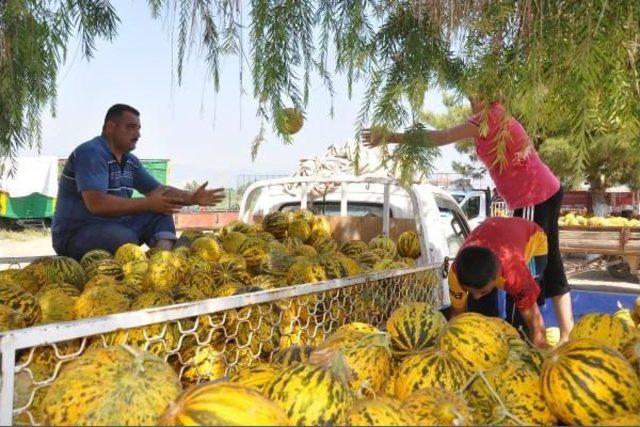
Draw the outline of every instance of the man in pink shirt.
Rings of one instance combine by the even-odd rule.
[[[547,266],[541,281],[542,289],[545,298],[552,298],[561,336],[561,342],[566,341],[573,326],[573,317],[569,285],[566,278],[559,249],[559,233],[558,226],[563,190],[559,180],[539,157],[522,125],[514,118],[510,116],[500,102],[494,102],[487,106],[483,103],[470,98],[473,115],[466,123],[443,130],[424,130],[424,143],[441,146],[473,137],[477,155],[487,168],[496,186],[497,191],[514,212],[514,216],[524,217],[537,223],[546,233],[548,241],[548,253]],[[384,142],[401,144],[408,141],[403,133],[388,133],[374,128],[364,130],[362,136],[365,147],[375,147]],[[505,150],[498,156],[497,144],[504,144]]]

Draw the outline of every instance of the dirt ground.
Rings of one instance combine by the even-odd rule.
[[[565,267],[569,276],[569,281],[573,288],[613,290],[623,292],[640,293],[640,286],[637,280],[624,280],[613,278],[606,270],[606,265],[602,262],[596,262],[590,265],[590,270],[572,274],[580,266],[585,264],[585,259],[578,257],[571,257],[566,260]],[[14,232],[0,231],[0,258],[7,257],[27,257],[55,255],[51,243],[51,237],[48,231],[29,230],[21,232]],[[8,268],[6,264],[0,264],[0,269]]]

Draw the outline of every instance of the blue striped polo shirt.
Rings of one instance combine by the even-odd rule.
[[[85,204],[81,193],[88,190],[101,191],[117,197],[130,198],[134,189],[144,194],[150,192],[161,184],[146,171],[137,157],[130,153],[123,155],[120,164],[111,152],[106,139],[102,136],[98,136],[78,146],[70,155],[64,167],[59,182],[58,194],[52,228],[54,246],[61,244],[66,244],[69,234],[78,228],[89,223],[105,221],[125,221],[130,217],[111,218],[98,216],[90,213]]]

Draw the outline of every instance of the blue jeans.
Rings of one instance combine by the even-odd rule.
[[[120,246],[126,243],[133,243],[138,245],[145,243],[151,247],[159,240],[176,240],[175,226],[172,216],[168,215],[152,213],[143,213],[145,214],[134,215],[112,221],[104,221],[87,224],[73,230],[66,236],[53,236],[54,248],[59,255],[69,256],[78,260],[88,251],[94,249],[104,249],[113,254]]]

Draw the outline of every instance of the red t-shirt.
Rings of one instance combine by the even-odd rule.
[[[529,261],[535,256],[547,255],[547,238],[542,228],[533,222],[520,218],[510,218],[494,217],[486,220],[475,229],[467,238],[461,249],[470,246],[476,246],[485,247],[493,251],[499,262],[499,272],[496,286],[505,290],[514,300],[518,310],[524,310],[535,304],[540,292],[540,288],[533,277],[528,266]],[[454,262],[448,277],[452,306],[459,308],[466,308],[467,292],[463,290],[458,281]]]
[[[512,210],[538,204],[548,199],[560,189],[560,181],[540,158],[535,150],[531,151],[527,157],[523,159],[519,155],[529,142],[529,138],[523,126],[512,117],[508,117],[504,108],[499,102],[495,102],[488,108],[486,120],[487,127],[486,136],[476,138],[474,142],[477,155],[487,168],[496,186],[498,192]],[[494,165],[496,158],[496,146],[500,131],[507,132],[506,139],[506,162],[501,169],[499,164]],[[476,114],[468,120],[481,127],[485,119],[480,114]]]

